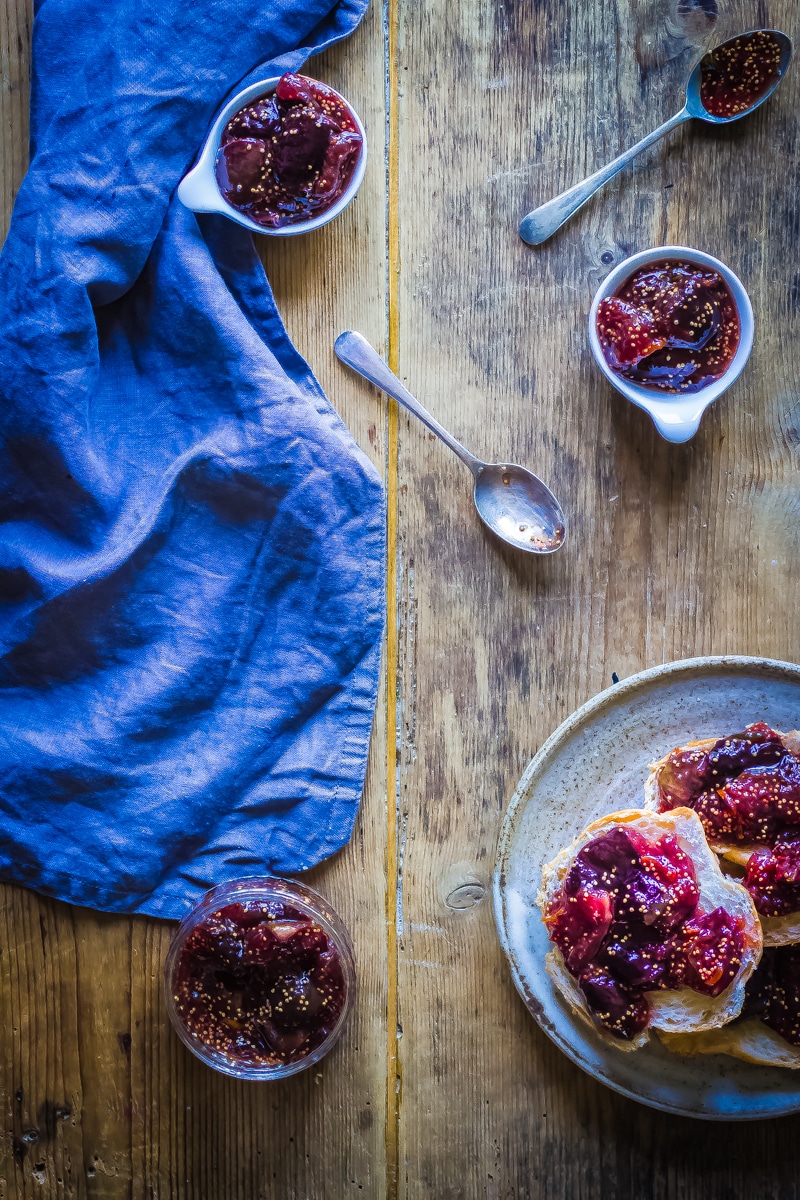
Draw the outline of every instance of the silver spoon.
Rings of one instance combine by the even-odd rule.
[[[687,84],[685,104],[681,111],[635,145],[589,177],[526,215],[520,223],[519,232],[523,240],[530,245],[539,245],[555,233],[599,188],[630,163],[634,157],[674,128],[690,119],[697,118],[716,125],[724,125],[748,115],[767,100],[773,93],[784,76],[792,56],[792,43],[788,36],[777,30],[758,30],[739,35],[740,39],[756,33],[770,34],[781,46],[781,58],[778,76],[762,96],[742,112],[726,117],[714,116],[703,106],[700,94],[701,77],[704,64],[708,64],[719,51],[735,42],[738,38],[732,38],[718,46],[703,58],[693,70]]]
[[[564,513],[554,495],[533,472],[514,464],[486,464],[475,457],[442,427],[406,389],[362,335],[354,331],[346,331],[338,337],[334,346],[335,352],[341,361],[413,413],[468,466],[474,477],[474,501],[479,515],[486,526],[499,537],[514,547],[533,553],[550,553],[560,548],[566,537]]]

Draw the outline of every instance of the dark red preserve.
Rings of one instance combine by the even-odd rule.
[[[362,138],[351,110],[334,91],[322,83],[294,74],[283,75],[274,92],[261,97],[237,112],[224,127],[216,164],[217,183],[226,201],[261,226],[273,229],[307,220],[325,212],[342,196],[352,179],[362,149]]]
[[[652,842],[633,827],[617,826],[598,836],[579,851],[562,887],[544,916],[550,938],[562,952],[566,967],[575,978],[595,1019],[614,1035],[628,1041],[646,1027],[651,1012],[646,993],[658,990],[688,988],[716,998],[732,983],[743,961],[744,931],[741,920],[720,907],[705,913],[699,907],[700,891],[693,863],[671,834]]]
[[[709,749],[678,750],[669,755],[658,773],[659,810],[664,811],[683,805],[694,809],[701,819],[707,836],[714,841],[761,846],[750,857],[744,882],[758,910],[763,916],[779,916],[800,910],[800,759],[786,748],[779,734],[762,722],[749,725],[744,731],[719,740]]]
[[[700,97],[704,107],[711,115],[722,118],[734,117],[746,111],[766,94],[781,74],[782,46],[771,31],[760,30],[742,35],[719,47],[703,60],[701,71]]]
[[[774,1030],[792,1045],[800,1045],[800,946],[795,944],[779,947],[765,947],[760,962],[747,984],[742,1018],[755,1017]]]
[[[735,302],[725,282],[717,272],[690,262],[666,261],[657,265],[645,266],[626,279],[613,295],[601,301],[597,309],[596,322],[598,337],[605,360],[613,371],[632,382],[670,393],[688,393],[698,391],[723,375],[734,358],[740,339],[740,326]]]
[[[246,1074],[248,1069],[281,1068],[300,1062],[318,1050],[337,1028],[348,998],[348,973],[338,947],[323,923],[283,898],[266,896],[222,905],[205,912],[186,936],[177,954],[168,984],[176,1017],[201,1057],[222,1059],[237,1073]]]

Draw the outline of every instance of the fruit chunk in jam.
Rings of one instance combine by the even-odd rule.
[[[744,882],[745,886],[753,898],[757,911],[766,916],[781,916],[800,911],[800,829],[781,833],[772,848],[757,849],[749,858]]]
[[[191,1035],[207,1047],[222,1054],[239,1066],[277,1066],[298,1061],[317,1049],[335,1028],[345,1002],[345,982],[339,952],[325,930],[303,911],[279,900],[233,903],[211,913],[190,932],[181,950],[174,976],[174,999],[178,1014]]]
[[[224,127],[216,164],[217,182],[226,201],[261,226],[276,228],[306,220],[329,209],[350,184],[362,146],[362,138],[351,112],[334,91],[319,82],[288,73],[281,78],[274,92],[258,99],[237,112]]]
[[[703,914],[698,908],[700,892],[693,863],[671,834],[652,842],[633,827],[616,826],[581,848],[545,915],[549,936],[561,951],[567,969],[575,977],[595,1018],[617,1037],[630,1040],[647,1025],[650,1011],[645,993],[658,989],[686,987],[716,997],[733,981],[741,964],[744,944],[742,922],[721,908]]]
[[[759,964],[747,984],[742,1017],[757,1017],[793,1045],[800,1045],[800,944],[777,947],[765,947]]]
[[[602,322],[602,342],[605,355],[612,368],[618,370],[635,365],[643,359],[666,345],[666,338],[658,333],[655,322],[648,312],[641,311],[617,297],[602,300],[598,312],[598,323]]]

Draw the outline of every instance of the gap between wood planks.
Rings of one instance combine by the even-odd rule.
[[[395,401],[388,399],[388,422],[386,478],[387,494],[387,561],[386,748],[387,812],[386,913],[388,981],[387,994],[386,1149],[386,1200],[399,1200],[399,1124],[401,1097],[401,1066],[398,1053],[398,889],[399,885],[397,847],[399,788],[397,778],[397,664],[397,604],[398,408]],[[398,166],[399,161],[398,64],[399,0],[384,0],[384,30],[387,128],[386,136],[387,232],[387,355],[390,368],[397,373],[399,369],[399,283],[400,261],[399,243]]]

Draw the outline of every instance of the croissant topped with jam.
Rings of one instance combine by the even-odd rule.
[[[760,722],[727,737],[693,742],[678,748],[653,765],[645,787],[645,808],[664,813],[678,806],[691,808],[699,816],[711,847],[722,858],[725,868],[739,877],[751,896],[763,924],[765,945],[783,945],[800,941],[800,732],[781,733]]]
[[[685,1032],[717,1028],[738,1015],[744,1002],[745,986],[761,955],[761,929],[750,896],[738,882],[725,877],[707,843],[698,816],[682,807],[662,815],[636,810],[613,813],[594,822],[565,850],[543,869],[542,889],[536,899],[554,947],[547,956],[547,971],[571,1006],[622,1049],[636,1049],[647,1040],[651,1029]]]

